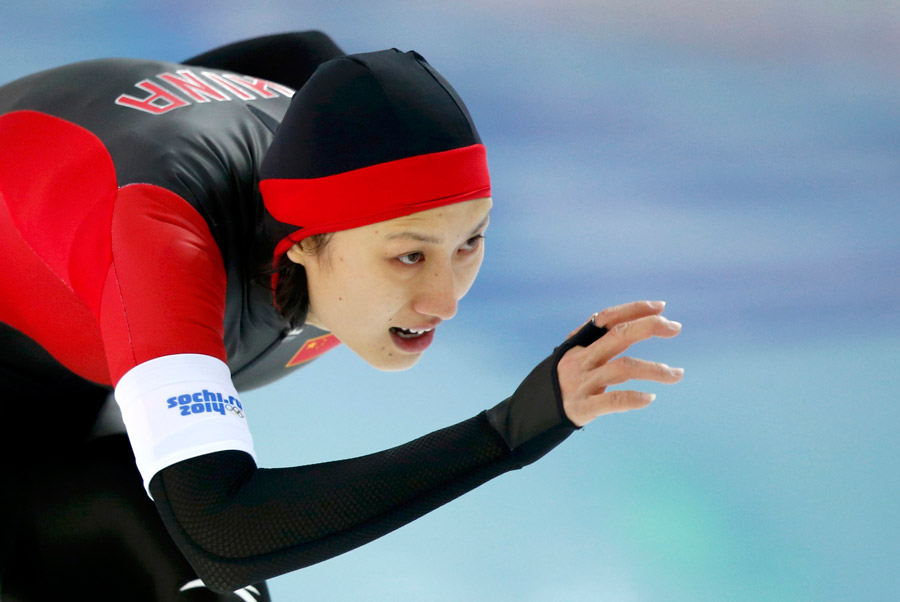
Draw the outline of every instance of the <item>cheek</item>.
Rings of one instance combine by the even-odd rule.
[[[483,259],[483,250],[477,258],[473,258],[471,262],[466,265],[462,266],[457,276],[457,281],[459,288],[457,293],[458,298],[462,298],[471,288],[480,270]]]
[[[311,306],[314,310],[328,305],[330,301],[332,285],[331,280],[321,269],[306,267],[308,292]]]
[[[347,303],[358,295],[353,291],[354,279],[348,276],[339,258],[330,258],[328,264],[323,263],[307,268],[308,283],[311,309],[317,318],[326,322],[329,329],[334,330],[335,325],[335,319],[347,314]]]
[[[310,280],[310,290],[311,304],[315,314],[323,318],[332,325],[332,330],[343,330],[345,336],[352,335],[353,331],[362,332],[391,317],[396,313],[398,304],[402,304],[402,290],[379,272],[377,265],[354,265],[336,256],[328,268],[318,271]]]

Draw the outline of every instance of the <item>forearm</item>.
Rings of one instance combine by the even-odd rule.
[[[150,481],[150,491],[173,538],[209,587],[226,591],[310,565],[363,545],[402,526],[503,473],[535,462],[576,430],[563,411],[556,373],[558,360],[573,344],[584,344],[606,330],[585,327],[531,372],[511,397],[484,413],[392,449],[354,459],[294,468],[258,469],[249,455],[234,451],[223,451],[180,462],[161,471]]]
[[[360,458],[293,468],[257,469],[250,456],[241,452],[219,452],[185,461],[161,471],[151,482],[151,491],[166,524],[178,544],[209,588],[226,591],[310,565],[363,545],[402,526],[504,472],[518,467],[513,455],[483,414],[398,447]]]

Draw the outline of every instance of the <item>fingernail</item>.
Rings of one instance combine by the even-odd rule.
[[[653,402],[656,398],[656,394],[649,394],[648,393],[647,398],[650,401],[648,402]]]
[[[679,322],[670,320],[669,323],[676,328],[680,330],[682,326],[683,325]]]
[[[670,368],[670,370],[674,375],[679,376],[683,376],[684,372],[684,368]]]
[[[666,303],[665,301],[654,301],[650,304],[655,308],[659,308],[661,309],[665,307]]]

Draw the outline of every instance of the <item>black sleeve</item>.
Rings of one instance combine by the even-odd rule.
[[[217,452],[181,462],[163,470],[151,479],[150,490],[163,520],[178,545],[209,589],[229,591],[325,560],[369,542],[396,529],[505,472],[525,466],[550,451],[577,428],[563,414],[556,371],[559,358],[574,344],[587,344],[583,331],[599,338],[605,330],[589,324],[533,370],[509,399],[469,420],[435,432],[395,448],[359,458],[293,468],[261,469],[243,452]]]
[[[284,84],[298,90],[321,63],[345,54],[327,35],[318,31],[304,31],[264,36],[241,41],[217,48],[182,61],[183,64],[227,70]]]

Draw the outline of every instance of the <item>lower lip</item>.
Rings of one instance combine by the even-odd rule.
[[[420,336],[412,338],[405,338],[392,331],[390,333],[395,345],[404,352],[411,353],[421,353],[430,346],[434,336],[434,329]]]

